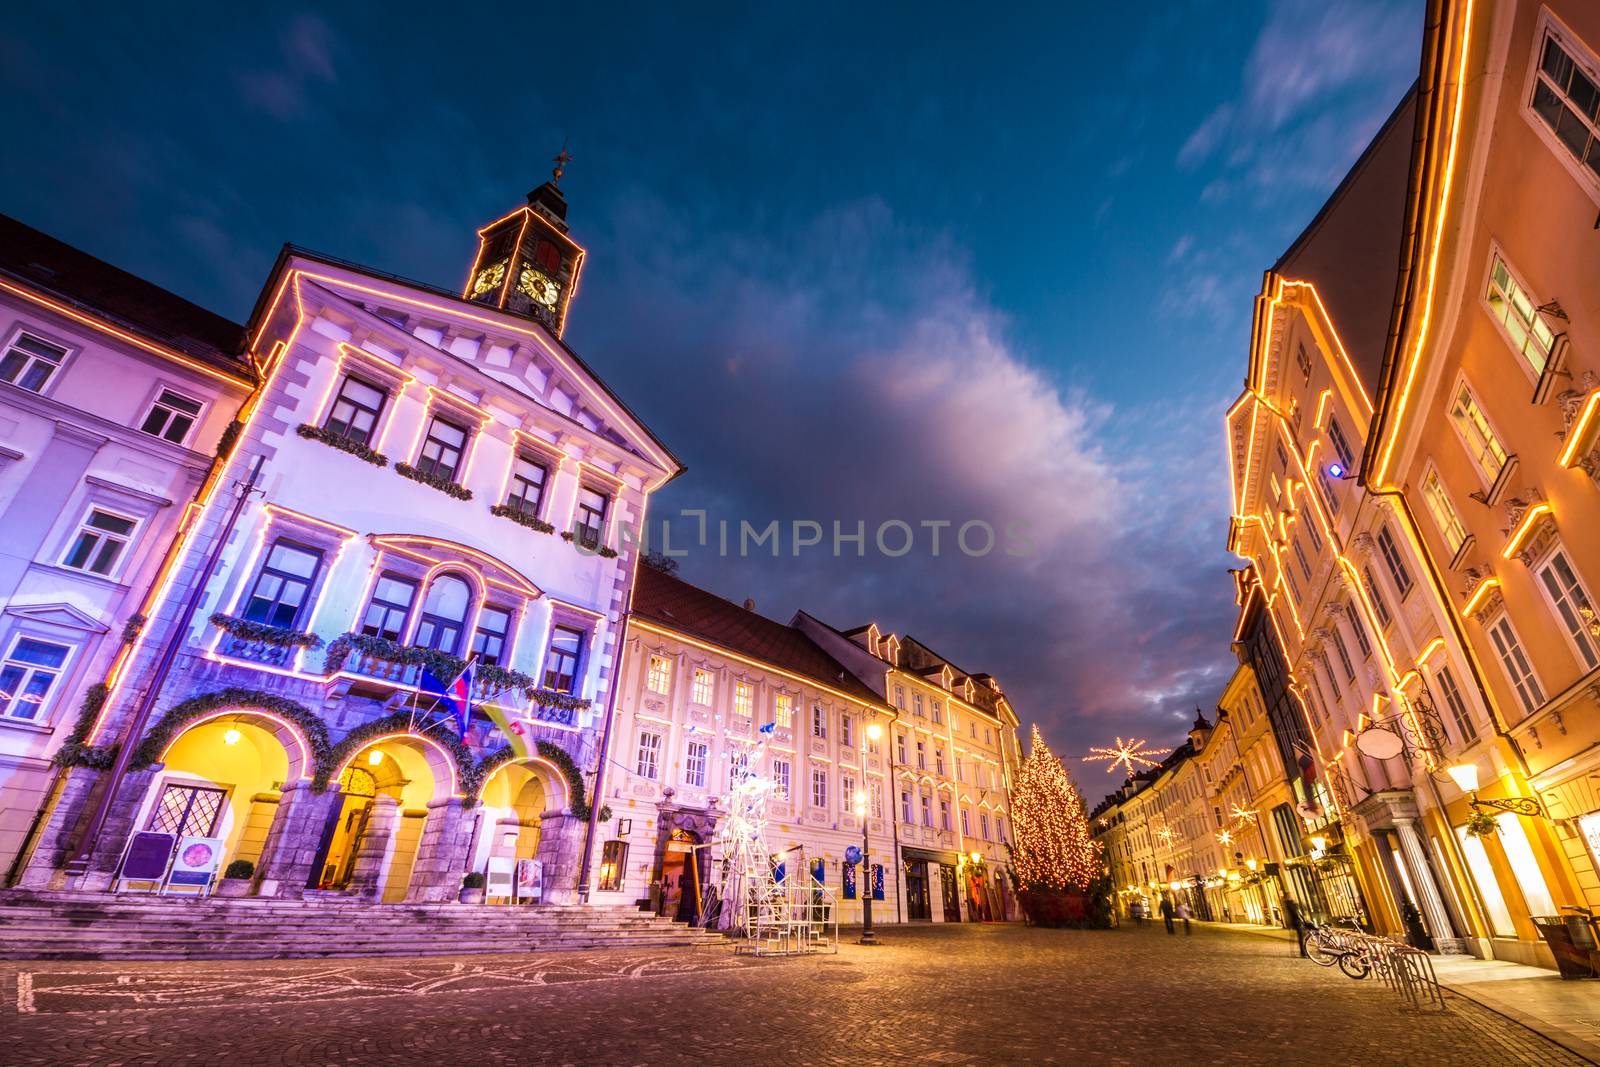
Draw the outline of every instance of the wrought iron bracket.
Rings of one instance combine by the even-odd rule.
[[[1515,813],[1530,818],[1542,818],[1545,812],[1537,799],[1522,797],[1481,799],[1474,795],[1469,802],[1472,809],[1476,811],[1492,810]]]

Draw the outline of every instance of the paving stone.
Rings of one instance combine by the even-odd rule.
[[[442,958],[318,961],[0,964],[0,1028],[8,1037],[2,1061],[11,1065],[228,1063],[231,1067],[291,1064],[741,1064],[1032,1063],[1125,1065],[1163,1063],[1564,1067],[1585,1062],[1522,1026],[1451,993],[1444,1013],[1406,1013],[1384,986],[1313,966],[1282,942],[1215,929],[1169,938],[1158,924],[1100,932],[966,924],[884,929],[876,949],[845,944],[838,955],[783,959],[735,956],[728,947]]]

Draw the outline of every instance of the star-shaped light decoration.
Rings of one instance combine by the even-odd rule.
[[[1234,821],[1247,823],[1253,825],[1256,823],[1258,812],[1254,809],[1247,809],[1237,804],[1232,804],[1230,814],[1230,819]]]
[[[1218,830],[1215,836],[1220,845],[1225,847],[1230,846],[1233,842],[1233,833],[1227,829]]]
[[[1099,761],[1107,762],[1107,772],[1111,773],[1119,766],[1124,767],[1128,775],[1132,775],[1136,769],[1135,764],[1153,768],[1159,766],[1159,762],[1153,758],[1170,753],[1171,749],[1150,749],[1145,747],[1147,743],[1143,738],[1126,741],[1118,737],[1113,748],[1090,747],[1091,755],[1083,757],[1084,762]]]

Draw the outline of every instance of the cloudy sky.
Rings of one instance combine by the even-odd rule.
[[[731,559],[698,549],[682,562],[682,575],[784,620],[801,606],[843,628],[867,621],[918,637],[968,670],[994,672],[1022,712],[1068,755],[1130,734],[1171,745],[1227,679],[1233,614],[1221,415],[1243,378],[1251,299],[1265,270],[1314,212],[1415,77],[1422,0],[1195,0],[1144,5],[873,6],[623,5],[472,7],[447,20],[438,6],[376,5],[241,15],[223,7],[35,5],[0,29],[0,123],[8,132],[0,209],[235,318],[243,318],[285,240],[441,285],[458,285],[474,248],[473,228],[519,203],[566,139],[575,159],[564,182],[574,234],[591,252],[567,338],[685,460],[690,472],[658,497],[659,514],[694,508],[727,522],[907,523],[919,534],[909,554],[833,557],[827,546]],[[993,554],[972,559],[953,545],[953,529],[975,519],[1003,531]],[[935,556],[928,523],[950,522]]]

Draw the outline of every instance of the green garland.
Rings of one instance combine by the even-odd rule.
[[[330,755],[331,745],[326,724],[320,716],[298,703],[283,697],[257,690],[231,687],[193,697],[170,708],[144,736],[130,761],[130,770],[147,767],[157,763],[173,738],[191,722],[213,711],[235,706],[246,712],[252,708],[268,711],[287,719],[301,730],[311,747],[315,770],[313,786],[319,789]]]
[[[146,615],[135,613],[127,618],[121,634],[122,643],[126,645],[134,642],[148,621]]]
[[[560,536],[563,540],[572,544],[576,547],[580,544],[602,558],[616,558],[619,554],[617,550],[603,545],[590,545],[585,542],[580,542],[574,531],[563,531]]]
[[[215,454],[218,458],[225,459],[230,456],[237,442],[239,436],[243,428],[242,423],[235,419],[228,424],[220,436]]]
[[[77,766],[107,770],[114,761],[117,748],[113,745],[90,747],[85,742],[108,698],[109,690],[105,683],[96,683],[87,687],[73,728],[51,760],[55,767],[65,768]]]
[[[355,726],[332,747],[325,762],[319,769],[317,780],[325,788],[335,771],[373,741],[386,735],[409,733],[426,736],[442,745],[448,750],[455,765],[458,788],[470,797],[475,763],[471,749],[440,720],[426,726],[417,725],[412,711],[399,711]]]
[[[253,641],[283,647],[319,648],[322,644],[321,638],[313,634],[284,627],[274,626],[218,612],[210,616],[210,622],[237,638],[247,641]]]
[[[574,759],[565,749],[549,741],[540,739],[535,744],[539,755],[547,759],[558,767],[568,787],[569,795],[569,808],[575,818],[588,819],[591,811],[587,796],[583,777]],[[465,780],[463,791],[473,798],[496,770],[515,759],[515,751],[511,745],[505,745],[486,756],[474,766],[470,778]],[[602,808],[603,817],[606,809]]]
[[[425,471],[405,463],[395,463],[394,470],[399,474],[409,479],[428,486],[457,499],[465,501],[472,499],[473,494],[471,490],[455,482]]]
[[[383,467],[388,465],[388,457],[362,443],[348,438],[321,427],[303,423],[295,431],[304,438],[318,441],[333,448],[345,452],[376,466]]]
[[[506,504],[496,504],[490,506],[489,510],[491,514],[507,519],[525,527],[544,534],[552,534],[555,530],[554,525]]]

